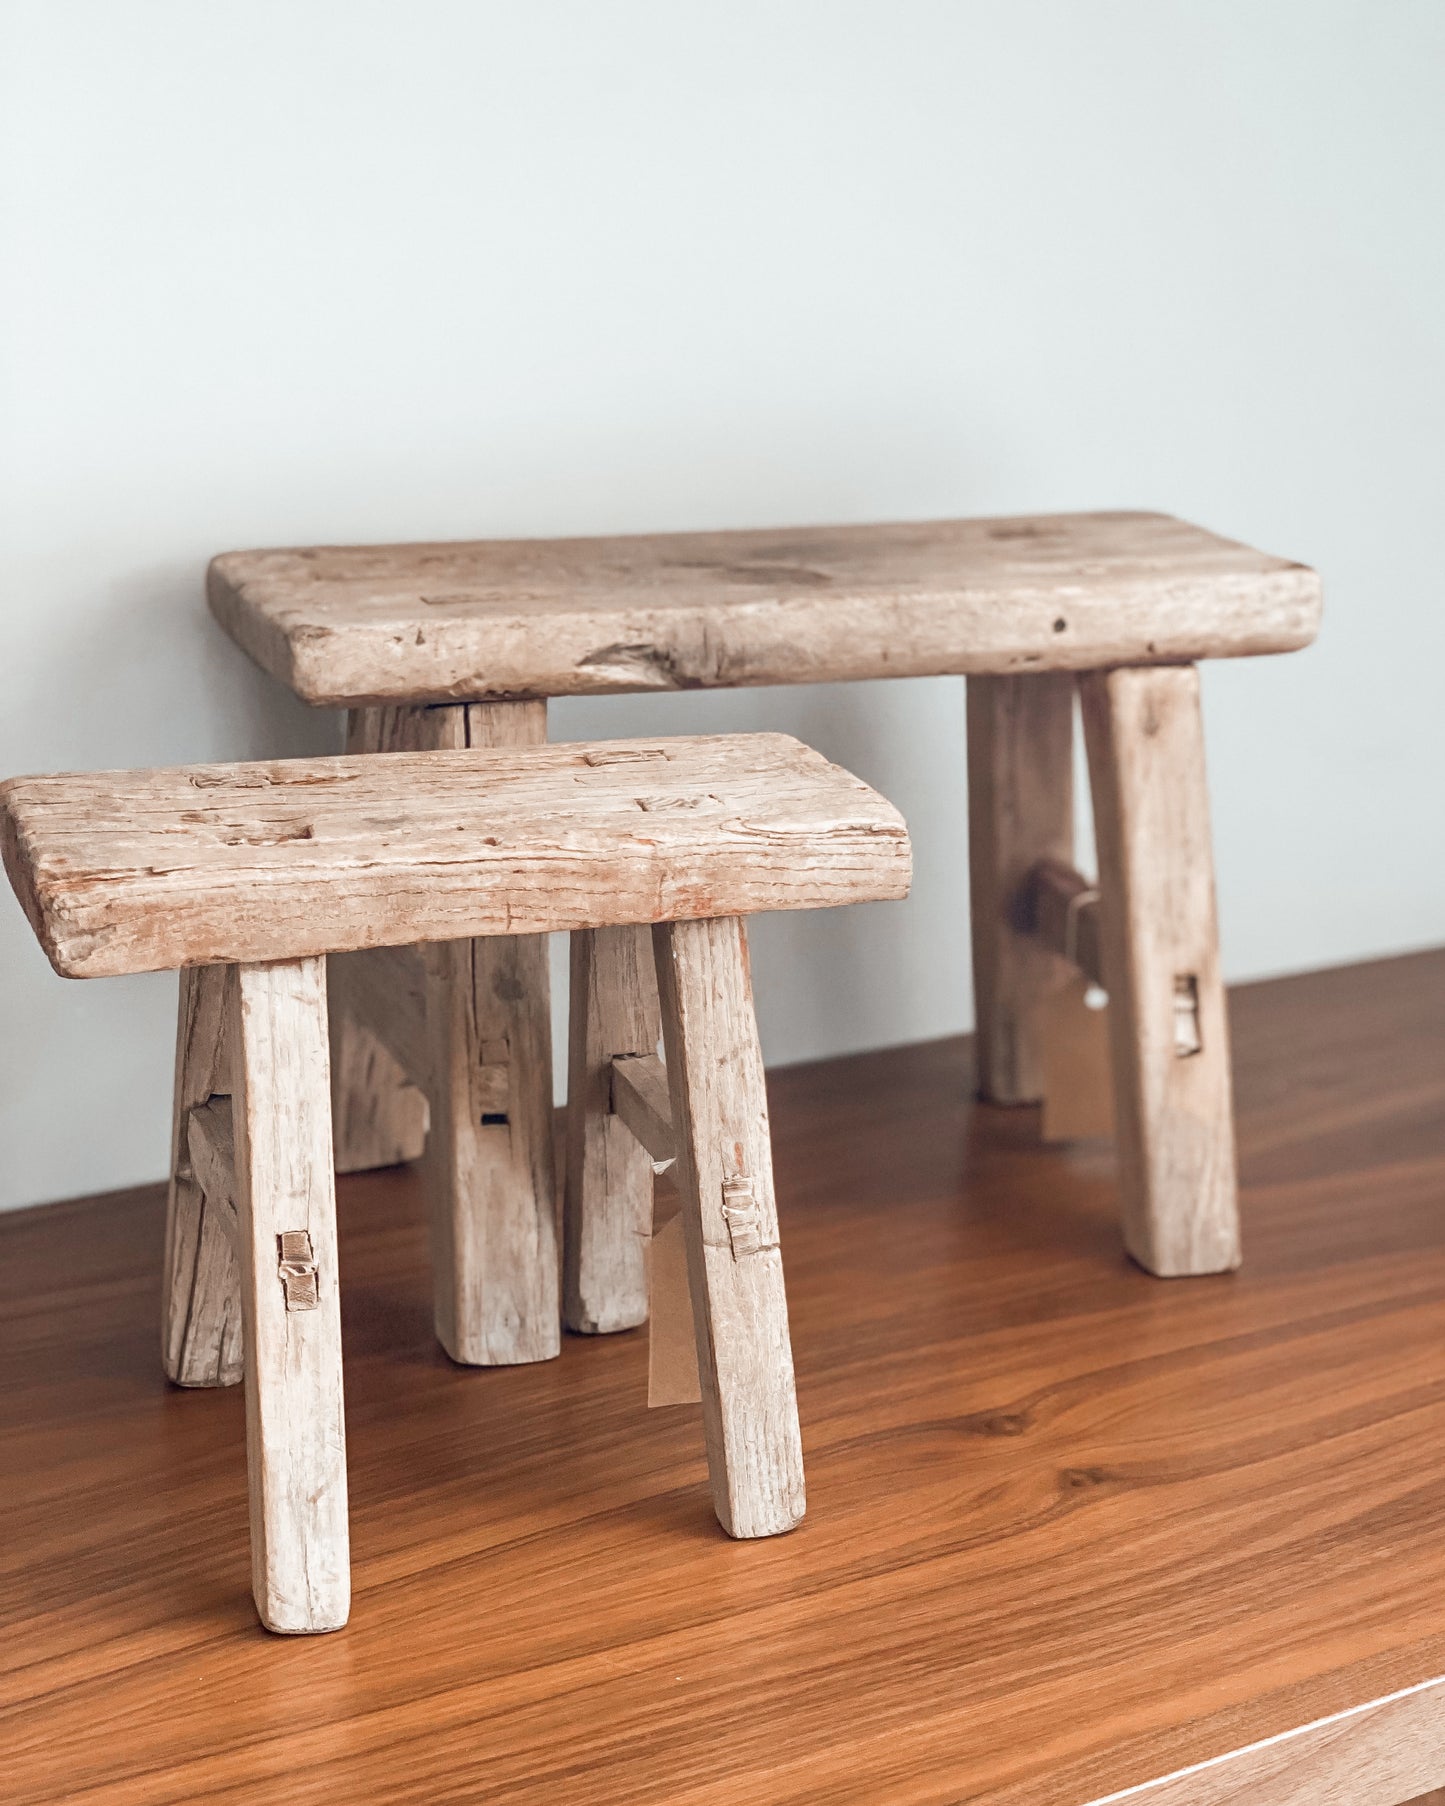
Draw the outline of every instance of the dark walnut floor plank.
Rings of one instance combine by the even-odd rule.
[[[351,1627],[328,1639],[275,1640],[257,1627],[249,1603],[241,1396],[167,1389],[156,1349],[161,1200],[156,1188],[0,1217],[0,1798],[8,1802],[559,1802],[803,1806],[836,1801],[1080,1806],[1445,1675],[1445,953],[1249,986],[1233,993],[1247,1264],[1231,1277],[1156,1282],[1121,1255],[1109,1151],[1039,1148],[1035,1112],[974,1105],[967,1042],[945,1042],[782,1071],[770,1079],[782,1224],[808,1471],[809,1517],[789,1538],[734,1545],[711,1518],[696,1408],[647,1411],[645,1335],[567,1339],[561,1360],[532,1368],[458,1369],[434,1345],[418,1187],[405,1169],[340,1183],[355,1590]],[[1148,1790],[1144,1806],[1392,1804],[1445,1779],[1445,1689]]]

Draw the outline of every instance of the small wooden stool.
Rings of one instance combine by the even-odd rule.
[[[754,1024],[743,915],[901,897],[908,891],[911,849],[898,812],[866,786],[786,735],[754,735],[312,760],[18,779],[0,786],[0,836],[11,881],[56,971],[75,978],[182,969],[164,1331],[167,1370],[192,1386],[245,1382],[254,1594],[264,1624],[281,1632],[337,1629],[350,1608],[347,1496],[328,1056],[326,955],[407,942],[446,965],[489,938],[575,930],[587,979],[589,1049],[610,1086],[612,1054],[626,1054],[634,1090],[656,1093],[659,1012],[682,1203],[713,1502],[722,1527],[737,1538],[779,1534],[803,1515],[803,1475],[761,1063]],[[609,1089],[588,1129],[621,1209],[648,1160],[612,1109]],[[557,1267],[553,1222],[530,1215],[503,1224],[521,1242],[500,1275]],[[510,1093],[485,1067],[477,1082],[479,1137],[508,1135]],[[498,1322],[520,1308],[502,1289],[483,1301]],[[447,1197],[432,1198],[442,1244],[452,1231]]]
[[[1318,628],[1321,588],[1314,572],[1157,513],[1098,514],[548,541],[509,541],[228,553],[210,567],[209,602],[224,627],[255,660],[312,705],[350,708],[354,748],[543,741],[548,697],[961,673],[968,677],[969,840],[979,1091],[1001,1105],[1035,1102],[1042,1092],[1036,1006],[1080,962],[1110,993],[1111,1055],[1124,1236],[1132,1256],[1156,1275],[1217,1273],[1240,1255],[1227,1029],[1219,963],[1196,660],[1284,652],[1309,644]],[[356,1083],[340,1099],[346,1164],[418,1151],[417,1094],[396,1083],[402,1068],[417,1076],[414,998],[429,984],[433,1011],[457,1022],[449,1060],[431,1070],[433,1171],[480,1262],[505,1260],[488,1224],[546,1208],[552,1161],[544,1110],[548,1068],[546,971],[541,947],[492,942],[424,981],[404,956],[349,977],[336,1044]],[[573,1130],[568,1172],[565,1316],[574,1330],[623,1328],[646,1315],[641,1249],[622,1224],[592,1115]],[[473,1121],[454,1107],[490,1038],[507,1047],[513,1093],[531,1096],[523,1145],[484,1155]],[[490,1321],[468,1290],[449,1349],[462,1360],[536,1359],[554,1351],[555,1316],[537,1284],[526,1320]],[[1082,700],[1101,872],[1097,891],[1073,870],[1073,712],[1076,687]],[[573,1009],[572,1079],[597,1085],[594,1052],[610,1036]],[[389,1091],[378,1078],[376,1036],[397,1056]],[[574,948],[574,986],[589,989],[591,952]]]

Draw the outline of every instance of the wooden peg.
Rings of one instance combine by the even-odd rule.
[[[285,1296],[285,1304],[288,1311],[312,1310],[319,1307],[319,1274],[310,1233],[304,1230],[282,1231],[278,1236],[278,1259],[277,1268]]]
[[[722,1214],[727,1227],[730,1249],[735,1261],[777,1246],[776,1222],[765,1222],[765,1200],[759,1196],[750,1177],[739,1174],[724,1178]]]

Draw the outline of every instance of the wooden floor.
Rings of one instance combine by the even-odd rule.
[[[1137,1796],[1145,1806],[1388,1806],[1445,1780],[1445,1658],[1445,953],[1245,988],[1234,995],[1247,1266],[1230,1278],[1156,1282],[1121,1257],[1107,1152],[1038,1148],[1034,1113],[973,1106],[962,1040],[790,1070],[772,1079],[782,1221],[808,1468],[809,1517],[790,1538],[744,1546],[724,1539],[708,1507],[697,1409],[646,1410],[644,1334],[567,1342],[560,1362],[490,1372],[453,1368],[433,1343],[417,1184],[406,1170],[341,1183],[355,1596],[350,1629],[329,1638],[282,1641],[259,1630],[249,1601],[241,1396],[167,1390],[156,1359],[160,1195],[156,1189],[0,1218],[0,1799],[9,1802],[444,1802],[811,1806],[832,1801],[1079,1806],[1204,1763]],[[1247,1747],[1394,1695],[1394,1701],[1257,1749]]]

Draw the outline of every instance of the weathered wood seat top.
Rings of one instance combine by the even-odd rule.
[[[740,686],[954,673],[1015,672],[1283,652],[1308,644],[1318,629],[1321,590],[1315,572],[1158,513],[1098,513],[1021,518],[582,539],[505,541],[232,552],[214,560],[207,580],[210,605],[225,628],[254,659],[308,702],[328,706]]]
[[[826,906],[903,897],[910,882],[910,841],[898,811],[868,786],[788,735],[762,734],[331,758],[15,779],[0,786],[0,835],[7,872],[54,967],[65,976],[97,976],[225,962],[267,961],[386,945]]]

